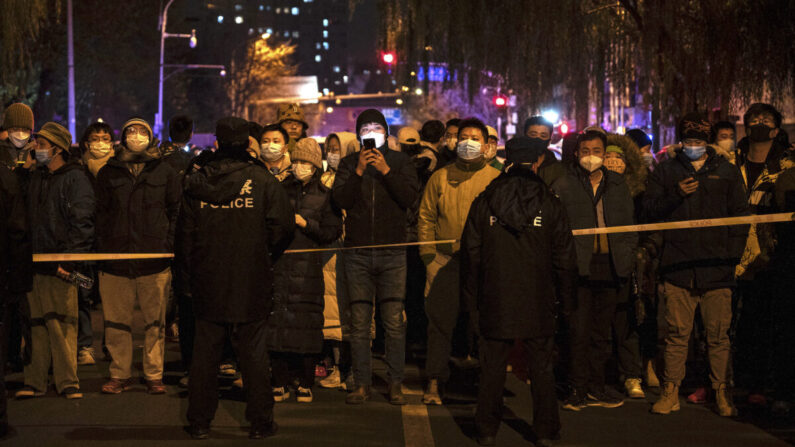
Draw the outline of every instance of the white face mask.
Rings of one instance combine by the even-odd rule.
[[[111,143],[98,141],[100,142],[92,142],[88,144],[91,155],[97,158],[102,158],[109,154],[111,150]]]
[[[473,140],[467,139],[459,142],[457,146],[457,154],[460,159],[467,161],[475,160],[483,155],[481,151],[481,143]]]
[[[488,160],[490,160],[496,157],[497,149],[497,148],[496,144],[488,144],[486,147],[486,152],[485,150],[484,157]]]
[[[30,138],[30,132],[24,131],[17,131],[9,133],[9,138],[14,146],[19,149],[25,146]]]
[[[143,135],[139,134],[129,135],[126,138],[126,145],[128,149],[134,152],[140,152],[145,150],[149,145],[150,140],[148,136]]]
[[[260,145],[261,150],[260,152],[263,159],[269,162],[279,161],[284,155],[282,152],[283,146],[282,144],[274,143],[264,143]]]
[[[593,155],[590,155],[580,158],[579,163],[583,168],[589,172],[594,172],[602,166],[603,162],[603,158]]]
[[[305,181],[312,177],[315,171],[315,166],[307,163],[293,163],[292,169],[294,176],[300,181]]]
[[[333,169],[337,169],[341,158],[340,154],[336,153],[331,153],[327,155],[327,162],[329,166]]]
[[[730,153],[734,152],[736,146],[734,141],[730,139],[725,139],[720,141],[719,142],[718,140],[717,145],[724,149],[726,152]]]
[[[362,145],[363,145],[364,140],[371,138],[375,140],[375,148],[379,148],[384,145],[386,139],[386,135],[382,133],[378,132],[372,132],[372,131],[362,136],[361,135]]]

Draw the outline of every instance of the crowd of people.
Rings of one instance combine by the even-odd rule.
[[[1,367],[24,365],[24,386],[14,394],[19,399],[44,396],[51,383],[65,399],[82,398],[77,365],[96,363],[90,312],[100,301],[104,325],[101,346],[110,364],[102,394],[120,394],[134,386],[133,314],[137,303],[144,321],[143,381],[149,394],[164,394],[164,355],[167,332],[179,338],[191,436],[206,439],[218,404],[218,375],[239,372],[235,385],[245,390],[252,439],[274,435],[273,402],[312,403],[314,385],[347,390],[347,404],[363,405],[373,393],[372,350],[383,348],[390,405],[407,404],[403,389],[406,357],[424,359],[424,405],[443,405],[451,382],[451,368],[480,368],[475,424],[480,445],[493,445],[501,420],[506,371],[525,371],[533,402],[533,428],[542,446],[560,437],[559,409],[615,408],[655,387],[661,392],[650,411],[664,415],[680,409],[680,391],[691,347],[709,366],[689,373],[699,385],[686,399],[693,403],[711,402],[720,416],[736,416],[733,388],[748,390],[748,403],[788,413],[795,398],[792,324],[795,318],[788,278],[795,263],[793,223],[759,223],[640,232],[607,232],[598,229],[647,223],[711,219],[795,211],[795,156],[778,111],[771,104],[753,103],[742,118],[745,135],[738,143],[733,122],[711,123],[697,113],[685,114],[677,125],[677,141],[654,154],[650,137],[638,128],[620,136],[593,125],[563,138],[560,157],[551,149],[554,125],[538,115],[527,119],[522,132],[500,146],[498,131],[475,118],[427,121],[420,129],[404,126],[395,133],[379,110],[368,109],[357,116],[354,132],[333,132],[320,144],[308,135],[309,126],[299,104],[282,104],[275,123],[265,125],[230,116],[217,121],[215,147],[195,155],[188,151],[194,122],[184,115],[171,118],[168,142],[159,143],[148,121],[131,117],[117,135],[102,121],[88,125],[75,148],[69,130],[52,121],[35,130],[32,109],[18,102],[5,109],[0,138],[0,291],[4,303]],[[117,260],[33,262],[31,254],[119,254]],[[1,425],[7,429],[4,380],[2,390]],[[559,400],[555,384],[565,384],[567,394]],[[572,230],[590,230],[592,234],[572,236]]]

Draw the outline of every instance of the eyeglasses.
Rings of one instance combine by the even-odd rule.
[[[764,124],[770,127],[775,127],[775,121],[773,118],[769,117],[757,117],[750,120],[749,121],[749,125],[751,126],[759,124]]]

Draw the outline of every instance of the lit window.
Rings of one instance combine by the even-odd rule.
[[[348,82],[348,77],[349,76],[345,75],[343,77],[343,82],[347,84]]]
[[[238,11],[244,10],[243,9],[243,5],[239,4],[236,4],[235,6],[235,10]]]
[[[263,34],[264,32],[264,28],[260,27],[257,30],[259,34]]]
[[[342,83],[338,80],[335,80],[334,83],[334,85],[339,85]]]
[[[326,51],[327,50],[329,49],[329,45],[328,42],[323,42],[323,47]]]
[[[322,58],[321,59],[321,55],[317,54],[315,56],[315,62],[321,62]]]
[[[217,15],[217,21],[219,24],[223,23],[224,19],[224,16],[223,15],[219,15],[218,17]]]
[[[253,28],[249,28],[248,33],[250,35],[254,34],[254,30]]]
[[[340,68],[339,66],[335,66],[334,65],[333,70],[335,73],[339,73],[340,72]]]
[[[293,31],[292,34],[293,38],[299,38],[299,31]]]
[[[321,49],[321,44],[320,42],[316,42],[316,48],[317,50]]]
[[[244,20],[242,16],[236,16],[235,19],[235,23],[238,24],[242,24]]]
[[[284,37],[289,37],[290,34],[289,31],[284,31]]]
[[[327,88],[323,88],[323,94],[327,96],[329,93],[329,89]]]
[[[259,11],[263,11],[265,9],[264,5],[259,5]]]
[[[329,35],[327,30],[323,30],[323,38],[328,38],[328,34]]]
[[[299,8],[297,7],[293,7],[291,11],[292,13],[292,15],[299,15]]]
[[[327,19],[323,19],[323,26],[326,27],[329,25],[329,20]]]
[[[275,13],[277,14],[281,14],[281,8],[276,8]]]
[[[273,29],[271,28],[267,28],[265,32],[265,33],[269,34],[273,34]]]
[[[312,3],[313,0],[303,0],[304,3]]]

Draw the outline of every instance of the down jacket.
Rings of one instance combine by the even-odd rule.
[[[317,353],[321,351],[323,342],[324,308],[323,258],[320,252],[284,255],[274,265],[274,282],[273,305],[268,326],[268,348],[273,351],[307,353]],[[305,229],[296,226],[294,239],[288,248],[294,250],[319,248],[337,239],[341,231],[341,217],[332,209],[329,190],[320,183],[320,172],[316,172],[313,178],[305,185],[292,175],[281,183],[285,190],[295,214],[301,215],[307,222]]]

